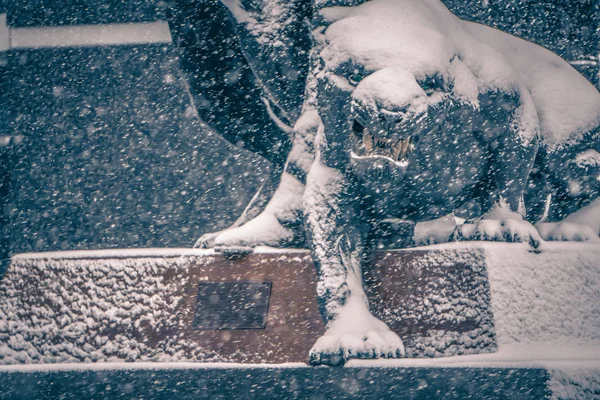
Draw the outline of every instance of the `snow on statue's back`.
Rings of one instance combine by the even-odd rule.
[[[503,53],[518,72],[532,96],[537,110],[541,133],[547,145],[553,149],[580,139],[583,134],[600,125],[600,92],[577,71],[564,60],[550,51],[542,47],[489,27],[474,23],[463,21],[464,26],[474,37]]]

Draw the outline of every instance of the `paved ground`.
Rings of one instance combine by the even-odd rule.
[[[212,369],[149,370],[83,371],[21,372],[0,373],[0,399],[127,399],[131,398],[158,399],[247,399],[347,399],[352,398],[371,399],[540,399],[549,397],[546,386],[548,375],[544,369],[440,368],[258,368]]]

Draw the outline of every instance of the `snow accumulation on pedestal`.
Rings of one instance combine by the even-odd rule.
[[[148,361],[204,361],[225,362],[234,361],[229,357],[220,355],[214,348],[201,348],[196,344],[178,336],[179,330],[187,326],[189,322],[181,321],[177,312],[181,304],[180,286],[187,281],[188,269],[194,265],[202,265],[214,258],[214,250],[182,249],[137,249],[107,250],[16,254],[0,286],[0,364]],[[285,250],[293,259],[297,253],[305,255],[305,251]],[[261,248],[257,252],[278,253],[282,250]],[[242,361],[246,358],[244,354],[235,354],[235,360]]]
[[[179,299],[172,296],[176,282],[166,282],[160,271],[168,267],[176,270],[186,267],[186,256],[172,258],[173,252],[167,251],[171,258],[131,258],[132,251],[127,250],[122,253],[111,251],[105,255],[111,254],[114,258],[101,258],[99,252],[90,252],[91,257],[87,258],[86,252],[60,253],[38,254],[17,256],[13,260],[0,288],[0,358],[4,364],[33,363],[43,363],[149,361],[179,361],[184,353],[194,357],[212,357],[214,352],[194,348],[190,343],[169,339],[164,343],[149,344],[146,340],[138,340],[144,330],[172,329],[177,326],[177,318],[173,311]],[[24,290],[32,286],[39,287],[38,291]]]
[[[143,343],[130,342],[127,346],[95,335],[95,330],[104,324],[115,325],[132,324],[137,328],[149,326],[160,320],[170,323],[169,311],[177,300],[163,294],[175,292],[163,279],[159,271],[165,268],[184,271],[191,257],[200,261],[203,255],[212,255],[214,251],[183,249],[139,249],[128,250],[84,251],[22,254],[15,256],[2,286],[0,301],[0,353],[3,363],[54,362],[82,362],[81,357],[92,355],[89,361],[159,360],[163,358],[181,361],[190,360],[191,353],[166,355],[155,354]],[[483,250],[490,288],[494,327],[499,351],[491,354],[408,360],[352,361],[351,364],[404,365],[445,365],[458,363],[477,364],[563,363],[576,365],[581,362],[596,365],[600,362],[600,246],[596,243],[544,243],[540,253],[531,252],[527,245],[472,242],[464,242],[423,247],[405,251],[429,250],[433,264],[437,253],[447,264],[449,253],[458,249],[457,258],[468,249]],[[44,275],[45,286],[54,281],[56,294],[42,294],[52,302],[42,304],[34,298],[19,299],[19,289],[30,280],[34,281]],[[61,346],[46,349],[48,336],[57,335],[63,339]],[[260,248],[256,253],[291,252],[295,251]],[[186,344],[165,343],[164,348],[180,348]],[[110,294],[120,299],[111,299],[112,305],[103,300]],[[59,322],[53,319],[54,314],[65,314]],[[412,315],[409,310],[400,310],[398,315]],[[79,353],[79,348],[91,348]],[[97,347],[100,351],[92,351],[91,347]],[[68,310],[75,305],[78,310]],[[36,348],[37,341],[43,348]]]
[[[585,365],[600,369],[600,245],[596,243],[561,243],[544,242],[540,252],[534,252],[525,244],[467,242],[428,246],[415,249],[441,250],[475,248],[484,250],[491,294],[491,298],[498,351],[494,353],[429,359],[358,361],[351,361],[350,365],[426,366],[471,365],[475,366],[496,365],[568,365],[572,366]]]

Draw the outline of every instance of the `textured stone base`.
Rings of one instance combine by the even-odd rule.
[[[304,362],[312,345],[324,331],[324,325],[317,310],[315,272],[309,253],[302,251],[276,252],[265,250],[234,260],[206,251],[172,250],[106,251],[26,254],[15,257],[0,285],[0,364],[117,361],[181,361],[263,363]],[[431,357],[488,352],[496,350],[484,254],[481,249],[458,249],[443,250],[396,250],[377,253],[372,268],[365,273],[373,311],[402,336],[409,357]],[[272,282],[265,329],[197,330],[193,325],[199,286],[208,282]],[[214,298],[219,308],[227,302],[222,299]],[[203,301],[214,301],[209,295]]]

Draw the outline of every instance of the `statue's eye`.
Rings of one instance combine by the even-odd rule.
[[[430,96],[436,92],[436,89],[440,88],[440,84],[438,80],[434,78],[427,78],[424,80],[419,82],[420,85],[423,90],[426,94],[428,96]]]
[[[364,126],[359,122],[357,120],[353,120],[352,125],[352,130],[357,133],[361,133],[362,134],[364,130]]]
[[[355,69],[352,73],[352,74],[349,78],[349,82],[354,86],[358,85],[362,78],[362,74],[357,70]]]

